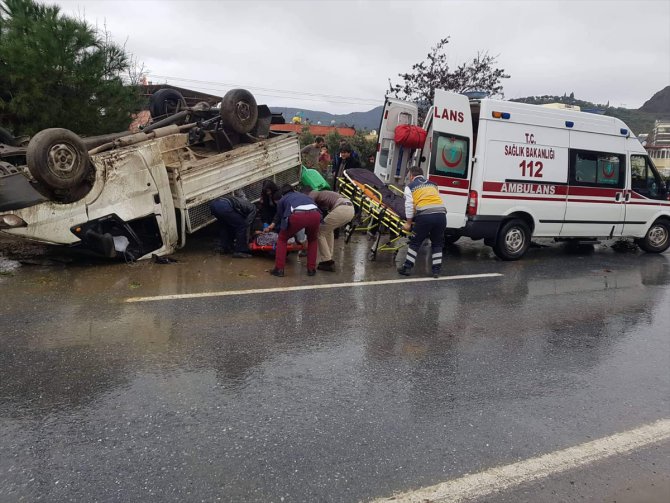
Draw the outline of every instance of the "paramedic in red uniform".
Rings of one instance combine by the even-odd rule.
[[[432,257],[432,274],[434,278],[439,277],[442,261],[442,255],[446,225],[446,209],[439,194],[437,185],[427,180],[424,176],[421,167],[413,167],[410,171],[410,182],[406,187],[404,192],[405,198],[405,207],[407,220],[403,228],[408,231],[414,222],[414,233],[410,240],[406,259],[404,263],[398,270],[399,274],[409,276],[414,266],[419,249],[426,238],[430,238]]]
[[[265,229],[268,233],[278,226],[280,230],[276,247],[275,266],[269,273],[275,276],[283,277],[287,250],[287,241],[299,231],[304,228],[307,236],[308,245],[307,258],[307,268],[309,276],[314,276],[316,272],[317,250],[317,242],[321,218],[321,213],[312,199],[306,195],[295,191],[291,185],[286,184],[282,188],[283,195],[277,204],[277,209],[274,221]]]

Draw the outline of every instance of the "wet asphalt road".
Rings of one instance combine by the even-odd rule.
[[[258,501],[367,501],[541,455],[670,417],[670,252],[656,256],[634,251],[616,252],[608,246],[572,251],[556,244],[532,249],[521,262],[502,263],[480,244],[468,242],[450,248],[444,275],[500,273],[500,277],[127,303],[133,297],[398,278],[389,255],[368,263],[364,236],[347,246],[338,241],[338,273],[307,278],[303,260],[292,255],[284,279],[267,276],[271,259],[234,260],[212,253],[208,236],[192,241],[173,264],[97,264],[44,257],[0,276],[2,330],[0,340],[0,501],[99,502]],[[670,442],[666,442],[484,498],[488,502],[553,501],[667,501],[670,490]],[[425,263],[419,263],[417,275],[425,274]]]

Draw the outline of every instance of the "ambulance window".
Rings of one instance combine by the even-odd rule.
[[[382,167],[387,167],[388,160],[389,156],[389,152],[392,144],[394,140],[391,138],[381,139],[379,163]]]
[[[662,200],[667,198],[668,192],[665,181],[664,181],[646,156],[638,155],[631,155],[631,189],[644,196],[649,198]]]
[[[398,121],[398,125],[408,125],[412,123],[412,114],[406,112],[402,112],[399,114]]]
[[[413,121],[412,114],[408,112],[399,112],[395,120],[392,119],[387,121],[386,127],[388,131],[393,133],[398,125],[407,125],[412,124]]]
[[[623,155],[597,152],[570,150],[570,171],[571,177],[570,181],[571,185],[578,185],[622,188],[624,183],[625,164]]]
[[[430,175],[447,176],[459,178],[467,178],[468,172],[468,157],[469,147],[467,138],[436,132],[433,138],[433,149],[430,162]]]

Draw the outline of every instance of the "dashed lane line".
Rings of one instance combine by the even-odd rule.
[[[170,300],[195,299],[200,298],[234,296],[284,292],[316,290],[386,285],[393,284],[449,281],[486,278],[503,276],[498,273],[487,273],[485,274],[461,275],[445,276],[437,278],[416,278],[339,283],[330,284],[302,285],[297,286],[257,289],[222,291],[155,296],[133,297],[125,299],[126,303],[148,302]]]
[[[461,503],[486,497],[492,494],[567,471],[585,466],[612,456],[619,455],[670,439],[670,419],[662,419],[653,423],[558,451],[505,466],[500,466],[475,474],[469,474],[457,479],[413,491],[375,500],[371,503],[417,503],[421,502],[440,503]]]

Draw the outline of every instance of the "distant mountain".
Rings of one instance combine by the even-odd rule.
[[[357,112],[340,115],[332,114],[325,112],[302,109],[282,107],[269,107],[273,113],[282,113],[288,124],[297,112],[301,112],[303,122],[308,119],[310,123],[315,124],[319,122],[323,125],[330,125],[334,120],[334,125],[353,127],[358,130],[377,130],[380,126],[383,105],[366,112]]]
[[[542,105],[548,103],[562,103],[579,106],[582,111],[593,111],[618,118],[626,123],[633,133],[637,135],[652,132],[655,120],[670,117],[670,85],[657,93],[639,109],[629,109],[617,107],[611,107],[607,104],[597,104],[581,100],[575,98],[573,92],[569,95],[557,96],[546,95],[513,99],[512,101]]]
[[[670,86],[667,87],[658,92],[639,109],[628,109],[611,107],[607,104],[597,104],[581,100],[575,99],[574,94],[559,96],[546,95],[512,99],[511,101],[529,103],[538,105],[557,102],[580,106],[582,110],[588,110],[619,118],[625,122],[635,134],[648,133],[653,129],[655,120],[670,118]],[[378,130],[384,106],[379,106],[367,112],[358,112],[341,115],[336,115],[324,112],[303,109],[280,107],[270,107],[273,113],[282,113],[286,122],[290,122],[297,112],[301,112],[303,121],[307,119],[314,124],[320,121],[322,125],[329,125],[332,121],[339,126],[345,125],[361,130]]]
[[[670,86],[668,86],[663,89],[652,96],[652,98],[645,102],[639,110],[643,112],[652,113],[664,116],[670,116]]]

